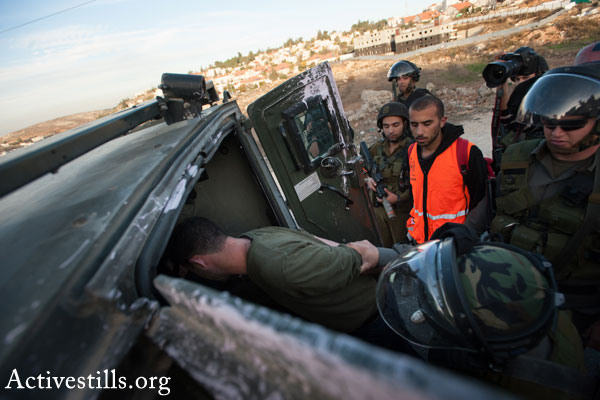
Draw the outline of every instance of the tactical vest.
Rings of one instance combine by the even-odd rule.
[[[389,191],[395,193],[399,193],[399,178],[401,174],[405,154],[406,156],[406,148],[410,141],[406,138],[403,139],[399,148],[391,155],[387,156],[384,149],[388,141],[379,142],[372,146],[370,150],[371,154],[381,173],[383,180]]]
[[[598,211],[600,203],[600,196],[598,180],[591,171],[577,172],[562,182],[562,187],[555,196],[539,201],[535,200],[528,184],[531,167],[534,161],[530,154],[541,143],[541,139],[517,143],[507,148],[502,158],[500,184],[500,195],[496,198],[497,214],[491,225],[491,232],[502,235],[505,242],[510,243],[526,250],[542,254],[554,264],[555,276],[567,298],[567,307],[582,310],[593,306],[597,311],[600,307],[600,231]],[[586,218],[586,224],[592,223],[587,232],[573,244],[573,238],[578,236],[588,209],[592,210]],[[596,172],[600,167],[600,150],[595,154]],[[596,190],[592,193],[594,186],[594,179],[596,179]]]

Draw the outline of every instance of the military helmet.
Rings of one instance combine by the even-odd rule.
[[[455,238],[449,237],[442,240],[433,240],[405,253],[387,267],[381,275],[377,285],[376,301],[380,313],[385,322],[398,334],[415,345],[432,349],[460,350],[480,354],[489,363],[500,362],[535,347],[554,327],[556,322],[556,285],[552,275],[551,264],[514,246],[497,243],[477,243],[465,253],[457,256]]]
[[[600,62],[588,62],[580,65],[556,68],[547,72],[535,82],[522,101],[517,114],[517,121],[536,126],[553,126],[560,124],[565,130],[581,128],[589,119],[600,120]],[[591,133],[600,134],[598,121]]]
[[[393,64],[391,68],[389,69],[387,77],[389,82],[400,77],[408,75],[412,78],[414,82],[418,82],[420,78],[420,74],[421,68],[419,68],[413,63],[407,60],[402,60]]]
[[[382,130],[383,124],[383,119],[388,116],[398,116],[403,118],[405,122],[409,119],[408,115],[408,111],[407,107],[403,104],[398,102],[390,102],[385,104],[380,108],[377,119],[377,127]]]
[[[575,60],[574,65],[578,65],[589,62],[596,62],[600,61],[600,41],[591,44],[584,47],[580,50],[576,56]]]

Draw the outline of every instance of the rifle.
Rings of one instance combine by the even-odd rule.
[[[387,193],[385,192],[386,186],[383,182],[383,178],[379,170],[379,166],[375,163],[367,147],[366,142],[362,141],[360,144],[360,152],[363,159],[364,159],[366,168],[363,167],[364,172],[368,174],[376,183],[376,197],[382,200],[383,205],[387,215],[388,219],[392,220],[396,217],[395,213],[387,197]]]

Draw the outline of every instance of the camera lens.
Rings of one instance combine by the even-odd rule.
[[[508,70],[505,62],[494,62],[487,65],[483,71],[482,75],[488,87],[492,88],[500,85],[505,82],[508,77]]]
[[[493,62],[487,65],[483,71],[482,76],[486,82],[487,86],[491,88],[496,87],[502,84],[509,78],[517,75],[518,72],[521,67],[522,63],[517,60],[511,58],[511,59],[504,61],[499,61]]]

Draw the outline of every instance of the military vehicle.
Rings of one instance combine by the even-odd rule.
[[[191,215],[209,216],[232,235],[266,225],[297,227],[339,242],[366,239],[379,244],[353,139],[329,65],[324,63],[285,82],[249,106],[247,119],[227,94],[221,103],[213,86],[201,76],[163,74],[161,86],[164,96],[13,152],[0,159],[0,226],[2,317],[0,324],[0,373],[4,398],[161,398],[282,399],[453,398],[505,398],[503,394],[402,355],[389,352],[224,291],[197,282],[160,274],[160,258],[177,219]]]

